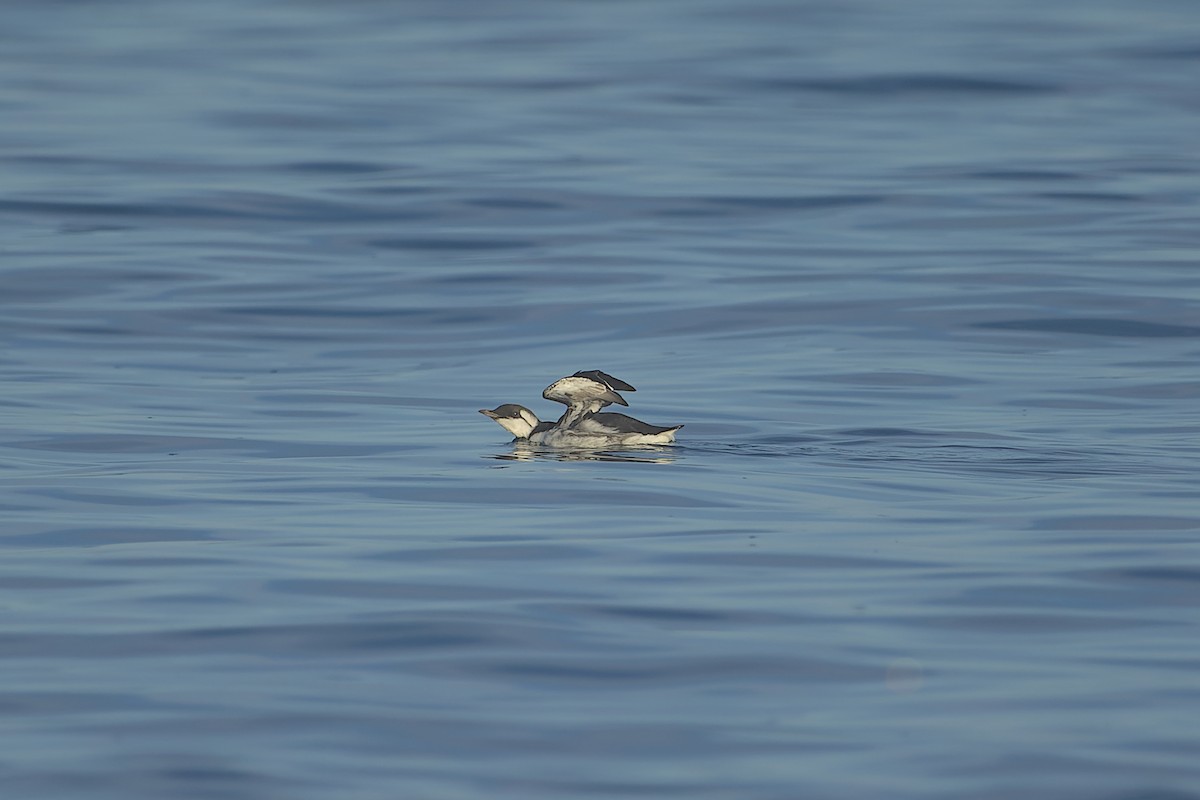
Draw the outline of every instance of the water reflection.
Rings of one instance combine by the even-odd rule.
[[[497,460],[512,461],[550,460],[557,461],[599,461],[667,464],[676,462],[676,457],[668,446],[643,445],[633,445],[600,451],[596,450],[567,450],[533,445],[524,441],[513,442],[511,452],[491,454],[485,457]]]

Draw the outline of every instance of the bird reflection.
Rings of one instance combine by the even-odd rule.
[[[533,445],[524,440],[518,440],[513,443],[511,452],[493,454],[485,457],[496,460],[515,461],[551,460],[556,461],[597,461],[663,464],[674,463],[676,459],[669,448],[646,446],[636,448],[630,447],[617,450],[602,451],[590,450],[572,450]]]

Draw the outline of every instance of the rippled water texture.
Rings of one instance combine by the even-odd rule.
[[[1078,798],[1180,800],[1200,797],[1200,376],[1199,8],[1190,0],[1067,2],[436,2],[17,2],[0,17],[0,783],[14,800],[492,799]],[[475,409],[519,401],[550,417],[541,387],[578,369],[603,369],[637,386],[630,412],[654,424],[685,424],[678,446],[582,455],[518,447]]]

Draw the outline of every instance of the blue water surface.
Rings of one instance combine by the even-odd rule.
[[[16,800],[614,799],[779,800],[798,798],[1200,798],[1200,9],[1192,0],[967,3],[936,0],[547,2],[16,2],[0,14],[0,785]],[[550,418],[542,387],[579,369],[603,369],[637,386],[629,412],[654,424],[684,424],[677,446],[583,454],[523,448],[475,410],[517,401]]]

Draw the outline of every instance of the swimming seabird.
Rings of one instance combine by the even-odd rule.
[[[492,410],[481,409],[480,413],[492,419],[515,436],[517,440],[525,440],[533,444],[567,448],[588,449],[616,446],[644,444],[668,444],[674,442],[676,433],[683,425],[665,427],[652,425],[623,414],[610,412],[590,413],[569,427],[559,422],[543,422],[529,409],[517,404],[503,404]]]
[[[637,390],[631,385],[599,370],[577,371],[571,376],[559,379],[545,389],[542,396],[546,399],[562,403],[569,407],[556,424],[565,429],[573,426],[585,417],[613,403],[628,407],[627,402],[617,391],[633,392]]]

